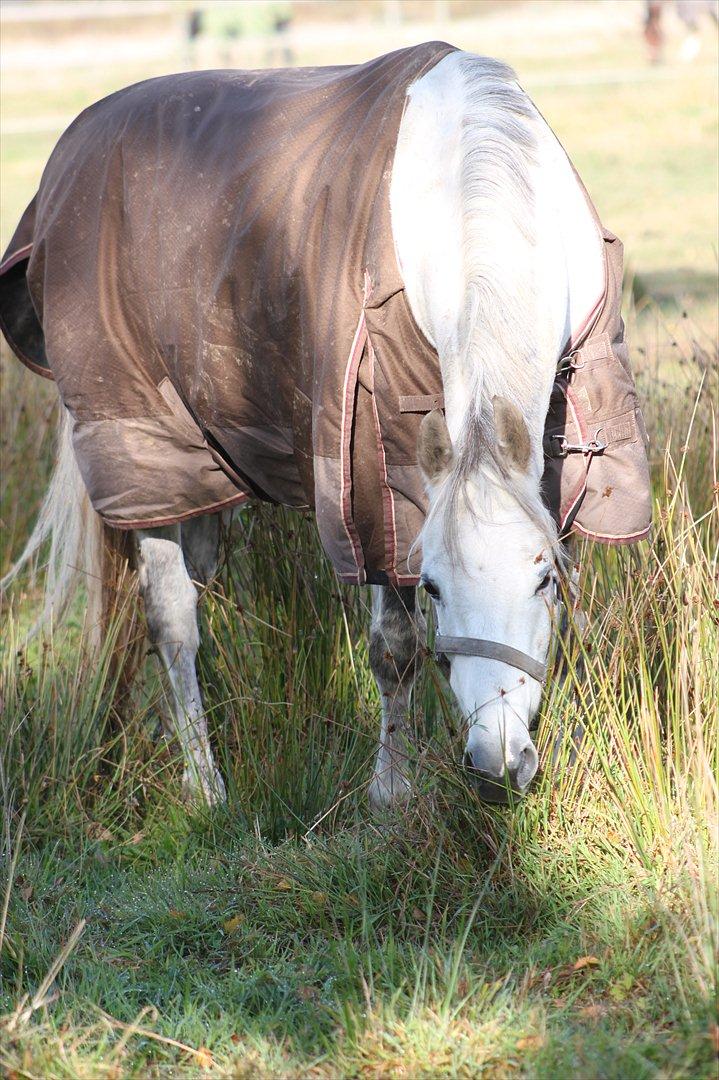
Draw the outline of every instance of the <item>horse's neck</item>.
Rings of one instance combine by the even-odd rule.
[[[557,360],[563,346],[591,309],[604,287],[604,267],[601,238],[576,177],[555,137],[535,110],[527,122],[536,143],[527,167],[530,195],[508,213],[506,192],[493,201],[493,177],[485,186],[468,156],[468,129],[474,122],[479,153],[492,170],[492,154],[502,155],[503,147],[496,142],[496,125],[503,123],[490,94],[481,99],[483,60],[469,61],[466,54],[450,54],[413,86],[400,129],[391,184],[392,223],[397,254],[411,310],[423,332],[438,350],[442,369],[448,426],[455,439],[479,387],[488,400],[496,393],[510,396],[522,409],[535,445],[540,445]],[[468,302],[477,304],[474,320],[468,312]],[[528,229],[516,228],[524,213]],[[518,154],[516,143],[508,144],[509,152]],[[497,76],[488,70],[487,85]],[[473,85],[468,93],[468,70]]]

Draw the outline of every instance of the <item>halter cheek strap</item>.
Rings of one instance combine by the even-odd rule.
[[[546,665],[525,653],[499,642],[483,639],[447,636],[438,634],[435,638],[435,650],[438,655],[455,655],[479,657],[501,661],[529,675],[541,683],[545,680],[547,672]]]

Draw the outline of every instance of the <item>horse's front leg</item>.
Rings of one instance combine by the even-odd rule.
[[[406,771],[407,715],[411,691],[422,659],[426,630],[424,617],[416,601],[415,587],[372,586],[372,618],[370,640],[370,664],[380,692],[382,713],[380,744],[373,778],[369,790],[370,803],[376,808],[382,808],[406,799],[412,790]]]
[[[196,672],[195,663],[199,642],[197,619],[197,592],[189,576],[182,547],[180,525],[136,532],[139,580],[144,602],[149,636],[168,674],[172,692],[174,729],[184,757],[183,793],[190,798],[200,797],[210,805],[225,800],[225,788],[212,756]]]

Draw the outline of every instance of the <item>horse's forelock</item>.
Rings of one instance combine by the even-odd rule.
[[[498,489],[509,495],[539,532],[558,565],[563,566],[564,552],[553,520],[543,501],[540,486],[535,487],[523,477],[517,475],[507,468],[496,443],[489,409],[486,405],[479,413],[473,407],[468,411],[458,443],[455,465],[437,492],[430,508],[425,526],[430,522],[441,519],[445,546],[452,561],[462,565],[463,555],[459,540],[459,523],[465,512],[478,522],[482,510],[483,495],[489,501],[492,491]],[[477,506],[476,495],[481,502]]]

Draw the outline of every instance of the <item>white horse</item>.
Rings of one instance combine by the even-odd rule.
[[[446,413],[430,413],[420,426],[419,455],[431,507],[421,534],[423,585],[433,601],[440,635],[499,642],[546,664],[556,609],[556,569],[560,556],[556,531],[542,500],[543,430],[560,351],[604,289],[603,243],[585,196],[561,146],[508,67],[487,58],[454,51],[411,86],[398,137],[391,182],[392,230],[412,314],[440,357]],[[185,757],[185,789],[211,803],[224,799],[224,784],[213,760],[195,668],[199,640],[195,583],[211,580],[217,565],[220,516],[134,533],[136,560],[150,637],[167,670],[173,693],[175,731]],[[451,655],[450,683],[466,721],[465,757],[484,796],[501,802],[510,790],[525,793],[537,770],[538,756],[529,731],[543,691],[539,679],[501,659],[472,655]],[[403,735],[408,702],[424,643],[424,623],[413,589],[373,586],[370,660],[383,703],[380,745],[369,793],[373,805],[386,806],[410,792]],[[53,536],[47,610],[59,611],[78,575],[90,585],[101,582],[102,522],[91,510],[74,460],[67,417],[63,419],[57,466],[37,526],[11,576],[36,555],[47,536]]]

